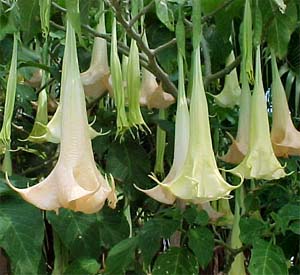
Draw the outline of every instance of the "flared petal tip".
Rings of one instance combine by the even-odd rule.
[[[161,186],[159,185],[147,190],[145,190],[141,188],[134,184],[134,187],[138,190],[144,193],[155,200],[162,203],[170,205],[174,204],[176,197],[170,192]]]

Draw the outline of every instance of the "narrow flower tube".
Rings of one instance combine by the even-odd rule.
[[[157,125],[156,136],[156,157],[154,169],[154,173],[157,175],[165,176],[164,167],[164,158],[166,143],[166,131],[162,129],[159,125]],[[160,109],[159,112],[159,119],[161,120],[165,120],[166,118],[166,112],[164,109]]]
[[[129,129],[129,125],[125,108],[125,94],[123,84],[122,73],[121,66],[118,54],[117,45],[116,19],[115,17],[113,20],[112,29],[111,52],[110,59],[111,69],[111,73],[113,92],[115,100],[117,111],[117,136],[120,135],[122,136],[127,129]]]
[[[214,96],[215,100],[215,101],[219,106],[228,108],[232,108],[236,105],[239,105],[240,98],[241,92],[237,75],[236,69],[234,69],[225,77],[225,81],[223,90],[218,95]],[[233,52],[232,50],[229,56],[226,61],[226,65],[228,65],[232,63],[235,59],[235,57]]]
[[[235,139],[229,134],[231,138],[232,142],[226,155],[222,156],[221,159],[226,162],[235,164],[239,164],[244,158],[246,154],[248,149],[249,139],[249,128],[250,112],[251,94],[247,78],[246,71],[244,70],[244,66],[242,66],[241,73],[242,85],[242,89],[240,101],[239,117],[237,134]]]
[[[161,183],[162,188],[169,190],[172,194],[178,198],[195,203],[202,203],[229,197],[230,192],[239,186],[233,186],[229,184],[224,180],[219,171],[216,162],[213,150],[210,129],[208,114],[208,109],[202,78],[200,55],[200,45],[193,51],[193,81],[191,102],[190,109],[190,130],[188,150],[184,164],[178,176],[172,180],[170,184]]]
[[[184,79],[184,72],[183,59],[182,55],[178,52],[178,66],[179,70],[178,91],[177,105],[175,125],[175,135],[174,154],[173,163],[170,170],[168,174],[161,184],[154,187],[152,189],[146,190],[141,189],[136,186],[135,187],[139,190],[143,192],[154,199],[162,203],[169,204],[173,204],[176,198],[169,189],[165,187],[165,186],[170,184],[180,173],[184,163],[187,154],[189,135],[189,113],[185,94]],[[149,176],[158,183],[160,183],[154,175]]]
[[[144,127],[150,131],[145,122],[142,115],[140,108],[139,100],[140,96],[140,89],[141,85],[140,76],[139,51],[135,40],[134,41],[132,38],[130,49],[128,61],[127,74],[127,84],[128,106],[128,118],[130,127],[135,127],[141,129],[139,130],[144,130]]]
[[[272,147],[270,135],[266,101],[264,91],[262,80],[261,66],[260,51],[260,47],[257,47],[256,56],[255,84],[251,102],[251,110],[250,129],[249,146],[247,154],[241,163],[233,169],[229,170],[232,174],[241,175],[248,179],[254,178],[257,179],[267,179],[265,180],[277,179],[286,176],[284,169],[276,158]]]
[[[98,37],[94,37],[94,43],[92,53],[91,61],[89,69],[81,74],[81,78],[86,96],[92,101],[100,97],[107,91],[113,90],[109,81],[110,71],[108,63],[107,47],[107,43],[105,39]],[[106,34],[105,19],[104,5],[104,1],[100,1],[100,13],[99,22],[95,30],[99,33]]]
[[[94,213],[102,208],[107,198],[111,207],[115,207],[116,199],[114,193],[114,185],[110,186],[107,181],[99,172],[94,161],[89,131],[85,102],[85,98],[80,76],[77,57],[75,33],[68,19],[67,24],[66,43],[63,62],[61,93],[60,103],[61,109],[61,139],[60,152],[57,164],[47,178],[36,185],[23,189],[15,188],[9,181],[7,176],[7,183],[27,201],[39,208],[46,210],[53,210],[57,211],[61,207],[86,213]]]
[[[252,83],[254,82],[253,73],[253,45],[252,38],[253,34],[252,29],[252,22],[251,7],[250,2],[251,1],[247,0],[245,2],[244,14],[242,28],[242,53],[244,60],[244,64],[247,74],[249,82]]]
[[[18,47],[17,34],[14,34],[14,38],[12,55],[10,69],[7,84],[6,95],[5,99],[4,114],[2,127],[0,133],[0,155],[5,153],[10,148],[11,136],[11,124],[13,115],[15,99],[17,80],[17,51]]]
[[[290,155],[300,155],[300,132],[296,130],[293,124],[290,113],[285,93],[279,74],[276,62],[276,57],[273,51],[271,55],[272,57],[271,61],[272,63],[272,80],[273,78],[272,87],[272,116],[273,118],[272,123],[271,138],[275,155],[279,157],[287,157]]]

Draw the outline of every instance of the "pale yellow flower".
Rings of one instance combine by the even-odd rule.
[[[240,175],[248,179],[254,178],[257,179],[267,179],[265,180],[277,179],[286,176],[284,169],[276,158],[272,147],[270,135],[266,101],[263,87],[261,69],[260,48],[257,46],[256,57],[255,86],[251,100],[251,110],[250,129],[249,146],[247,154],[241,163],[233,169],[229,170],[231,172],[235,174]]]
[[[215,100],[215,101],[219,106],[223,107],[232,108],[236,105],[239,105],[240,98],[241,92],[237,75],[236,69],[233,69],[227,76],[226,74],[224,86],[222,90],[218,95],[214,96]],[[235,59],[235,57],[233,52],[232,50],[229,56],[226,61],[226,65],[228,65],[232,63]]]

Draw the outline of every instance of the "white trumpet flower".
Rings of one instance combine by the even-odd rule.
[[[109,199],[109,205],[114,208],[116,203],[116,198],[114,194],[114,183],[111,188],[107,181],[103,177],[98,170],[95,163],[89,133],[89,127],[87,117],[84,92],[81,82],[77,58],[75,32],[68,19],[67,24],[66,43],[63,62],[61,93],[61,139],[60,152],[57,164],[46,179],[34,186],[23,189],[16,188],[7,180],[8,184],[26,200],[39,208],[46,210],[53,210],[57,211],[61,207],[86,213],[94,213],[102,208],[106,199]]]
[[[179,174],[182,168],[187,154],[189,135],[189,113],[185,93],[184,82],[183,59],[179,53],[178,58],[179,76],[178,87],[178,91],[177,106],[175,126],[175,133],[174,156],[173,163],[171,168],[168,174],[161,184],[169,185]],[[136,188],[143,192],[154,199],[162,203],[169,204],[173,204],[176,198],[172,193],[161,185],[158,185],[153,188],[148,190],[139,189],[136,185]],[[158,180],[152,175],[151,178],[158,182]]]

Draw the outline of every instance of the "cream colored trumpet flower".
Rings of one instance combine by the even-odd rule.
[[[136,185],[135,187],[139,190],[143,192],[154,199],[162,203],[169,204],[174,204],[176,197],[163,185],[169,185],[174,179],[178,177],[182,168],[187,154],[189,135],[189,113],[185,94],[184,81],[184,76],[183,59],[180,53],[178,53],[178,66],[179,70],[178,91],[177,106],[175,126],[175,135],[174,154],[173,163],[169,172],[165,179],[163,180],[162,185],[158,185],[151,189],[147,190],[140,189]],[[158,182],[158,181],[153,175],[151,178]]]
[[[284,169],[277,160],[272,147],[270,135],[266,101],[263,87],[261,69],[260,48],[257,46],[256,57],[256,61],[255,82],[253,94],[251,100],[251,110],[250,129],[249,146],[248,151],[244,159],[238,166],[231,170],[229,170],[231,173],[241,175],[248,179],[254,178],[257,179],[267,179],[265,180],[277,179],[286,176]]]
[[[276,58],[274,52],[272,52],[272,80],[273,78],[272,87],[272,113],[273,119],[272,123],[271,138],[275,155],[279,157],[287,157],[290,155],[300,155],[300,132],[296,130],[293,124],[290,113],[285,93],[279,74],[276,62]]]
[[[5,99],[4,114],[2,127],[0,133],[0,155],[6,153],[6,151],[10,149],[11,137],[11,124],[13,115],[15,99],[17,80],[17,51],[18,47],[17,34],[14,34],[14,38],[12,55],[10,69],[7,84],[6,95]]]
[[[232,186],[225,181],[218,170],[212,146],[208,113],[208,108],[202,78],[200,55],[200,45],[193,51],[193,81],[189,123],[190,127],[189,141],[187,153],[182,167],[170,181],[159,183],[164,192],[172,195],[180,199],[197,204],[229,197],[230,192],[239,186]]]
[[[225,155],[221,157],[222,160],[229,163],[238,164],[243,160],[246,154],[248,149],[249,139],[249,130],[250,110],[251,94],[248,82],[246,73],[242,66],[241,76],[242,82],[242,89],[240,101],[239,117],[237,134],[235,139],[228,133],[232,141],[228,151]]]
[[[27,201],[39,208],[46,210],[57,210],[62,207],[86,213],[94,213],[102,208],[107,198],[111,207],[115,207],[116,199],[114,193],[114,185],[110,186],[97,169],[93,156],[86,110],[84,93],[80,77],[76,48],[75,32],[68,19],[67,24],[66,42],[63,63],[61,93],[61,139],[60,152],[57,164],[47,178],[36,185],[23,189],[16,188],[7,180],[8,184],[16,191]]]
[[[86,96],[92,101],[100,97],[107,91],[112,91],[112,87],[109,81],[110,71],[108,63],[107,47],[107,43],[105,39],[98,37],[94,37],[94,43],[92,53],[91,61],[89,69],[81,74],[81,78]],[[99,33],[106,34],[105,19],[104,5],[104,1],[100,1],[100,13],[99,22],[95,30]]]
[[[228,108],[232,108],[236,105],[239,105],[240,98],[241,92],[237,75],[236,69],[234,69],[225,77],[225,81],[223,90],[218,95],[214,96],[215,100],[215,101],[219,106]],[[228,65],[232,63],[235,59],[235,57],[233,52],[232,50],[229,56],[226,61],[226,65]]]
[[[159,109],[163,109],[167,108],[174,103],[175,103],[175,99],[171,94],[167,93],[163,90],[162,86],[157,83],[156,78],[153,74],[146,69],[142,67],[142,82],[141,86],[140,105],[142,106],[146,106],[150,109],[155,108]],[[146,39],[146,35],[144,32],[143,39],[144,43],[148,46],[147,37]]]

